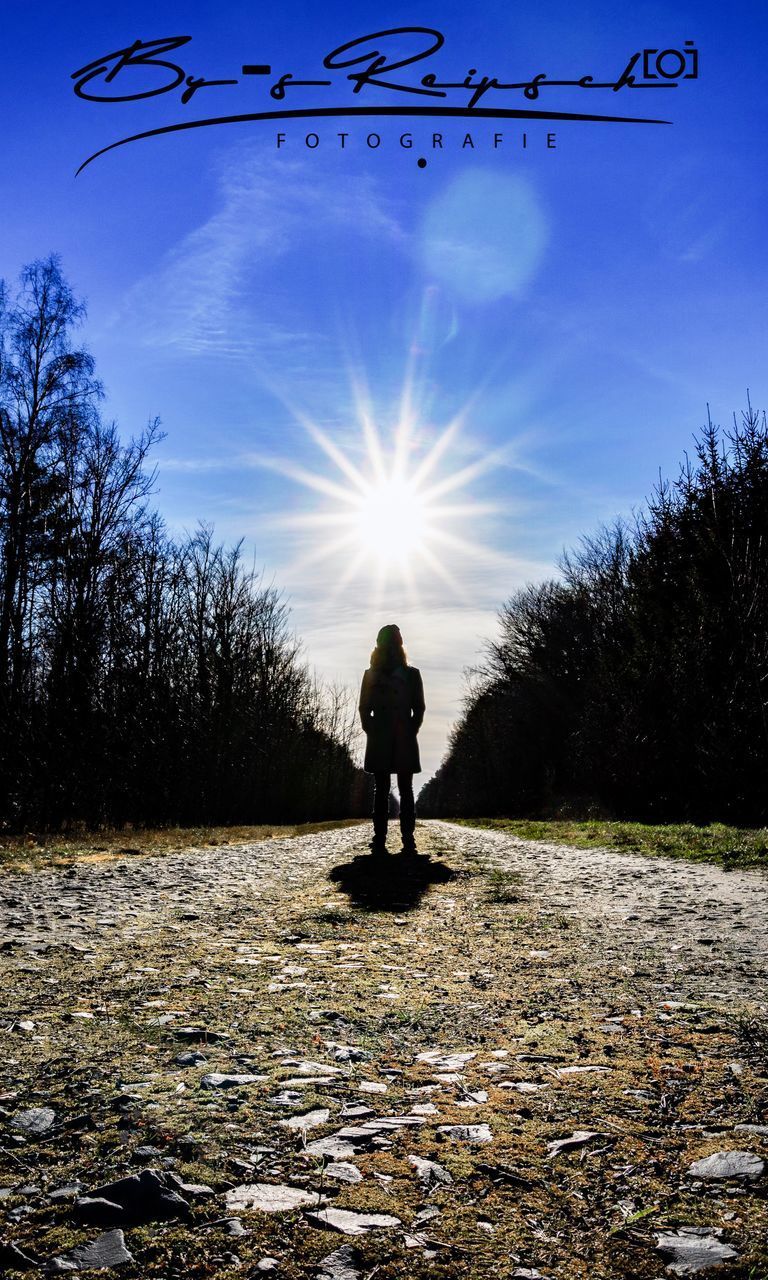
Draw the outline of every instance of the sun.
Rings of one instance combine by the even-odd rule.
[[[417,486],[405,479],[391,476],[372,484],[360,495],[355,520],[361,545],[386,565],[403,563],[410,557],[421,554],[430,533],[430,506]]]
[[[259,462],[319,496],[314,510],[275,517],[275,522],[305,536],[305,552],[288,568],[298,575],[311,566],[327,565],[329,599],[335,599],[358,579],[371,585],[375,604],[389,582],[395,583],[415,599],[417,579],[425,575],[439,579],[459,599],[467,594],[453,569],[462,558],[502,559],[476,540],[478,518],[496,510],[495,506],[455,497],[482,473],[494,468],[504,457],[504,450],[489,453],[462,443],[462,457],[475,456],[458,467],[449,465],[452,451],[457,450],[464,416],[459,415],[441,430],[419,424],[405,394],[399,417],[389,437],[376,425],[368,403],[357,400],[355,431],[345,433],[344,448],[294,406],[291,411],[335,469],[310,468],[284,459],[262,457]]]

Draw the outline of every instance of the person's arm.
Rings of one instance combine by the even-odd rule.
[[[367,670],[363,676],[360,693],[359,704],[359,712],[362,725],[365,732],[368,733],[370,726],[370,687],[369,672]]]
[[[412,721],[415,733],[419,732],[424,718],[425,710],[425,703],[423,685],[421,675],[418,669],[413,669],[411,683],[411,699]]]

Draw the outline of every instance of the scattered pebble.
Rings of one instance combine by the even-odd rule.
[[[267,1075],[244,1074],[210,1073],[203,1076],[201,1082],[202,1087],[210,1089],[227,1089],[241,1087],[257,1083],[261,1083],[269,1079]]]
[[[354,1164],[343,1161],[338,1162],[331,1162],[326,1165],[323,1171],[323,1178],[351,1184],[356,1184],[363,1180],[359,1169]]]
[[[186,1068],[194,1067],[205,1063],[207,1059],[203,1053],[195,1050],[191,1050],[182,1052],[175,1057],[174,1061],[176,1065]]]
[[[210,1043],[226,1042],[232,1038],[226,1033],[218,1032],[202,1027],[185,1026],[173,1029],[172,1033],[175,1039],[190,1041],[204,1041]]]
[[[322,1108],[305,1113],[306,1114],[293,1116],[279,1122],[282,1126],[293,1130],[302,1131],[306,1131],[312,1128],[320,1126],[328,1122],[330,1114],[329,1108]]]
[[[455,1141],[472,1145],[478,1145],[492,1142],[493,1138],[488,1123],[473,1125],[442,1125],[437,1127],[437,1133]]]
[[[437,1162],[412,1154],[407,1157],[409,1162],[415,1169],[419,1180],[426,1184],[448,1184],[454,1181],[450,1172]]]
[[[565,1138],[548,1142],[547,1147],[550,1159],[565,1152],[581,1148],[596,1138],[606,1139],[608,1135],[598,1131],[577,1130]]]
[[[461,1072],[465,1066],[478,1055],[474,1052],[446,1052],[442,1050],[430,1050],[421,1052],[416,1055],[416,1061],[428,1063],[438,1071],[445,1072]]]

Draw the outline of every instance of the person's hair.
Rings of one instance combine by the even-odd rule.
[[[372,669],[377,670],[391,671],[400,665],[407,667],[408,663],[407,656],[399,628],[394,623],[381,628],[377,637],[376,645],[371,654],[370,665]]]

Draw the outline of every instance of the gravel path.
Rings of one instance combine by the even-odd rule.
[[[334,863],[366,848],[362,828],[351,827],[295,838],[265,840],[249,845],[189,849],[173,854],[137,856],[105,863],[81,863],[62,871],[37,871],[33,874],[12,874],[0,879],[0,945],[9,941],[35,949],[67,944],[88,945],[97,939],[116,938],[126,940],[159,926],[161,918],[200,916],[208,924],[238,901],[271,900],[312,879],[322,880]]]
[[[5,1051],[0,1069],[0,1268],[119,1266],[122,1280],[206,1280],[274,1269],[284,1280],[499,1277],[553,1280],[656,1280],[696,1257],[691,1275],[723,1261],[722,1280],[768,1276],[768,1051],[765,875],[752,871],[526,841],[503,833],[432,821],[418,826],[419,858],[372,858],[367,825],[245,845],[226,845],[10,874],[0,877],[0,1026]]]
[[[445,839],[447,847],[486,858],[500,869],[520,874],[528,892],[550,910],[575,916],[624,951],[649,948],[668,957],[671,966],[701,984],[717,985],[706,994],[721,993],[768,1003],[768,877],[760,870],[725,870],[717,865],[596,849],[586,850],[521,839],[512,835],[436,822],[427,825]]]
[[[726,871],[715,865],[595,849],[585,850],[528,840],[505,834],[434,821],[420,824],[420,843],[448,858],[482,859],[502,871],[519,874],[528,896],[542,909],[575,917],[610,944],[637,952],[649,947],[666,956],[675,971],[712,988],[707,995],[746,996],[764,1006],[768,999],[768,881],[760,870]],[[269,901],[314,878],[320,883],[338,860],[366,852],[367,828],[353,827],[291,839],[269,840],[250,845],[186,850],[178,854],[134,857],[116,863],[81,865],[67,870],[11,875],[0,881],[0,945],[12,941],[36,950],[63,943],[87,944],[116,932],[124,940],[157,926],[159,902],[168,917],[198,914],[209,922],[238,899]]]

